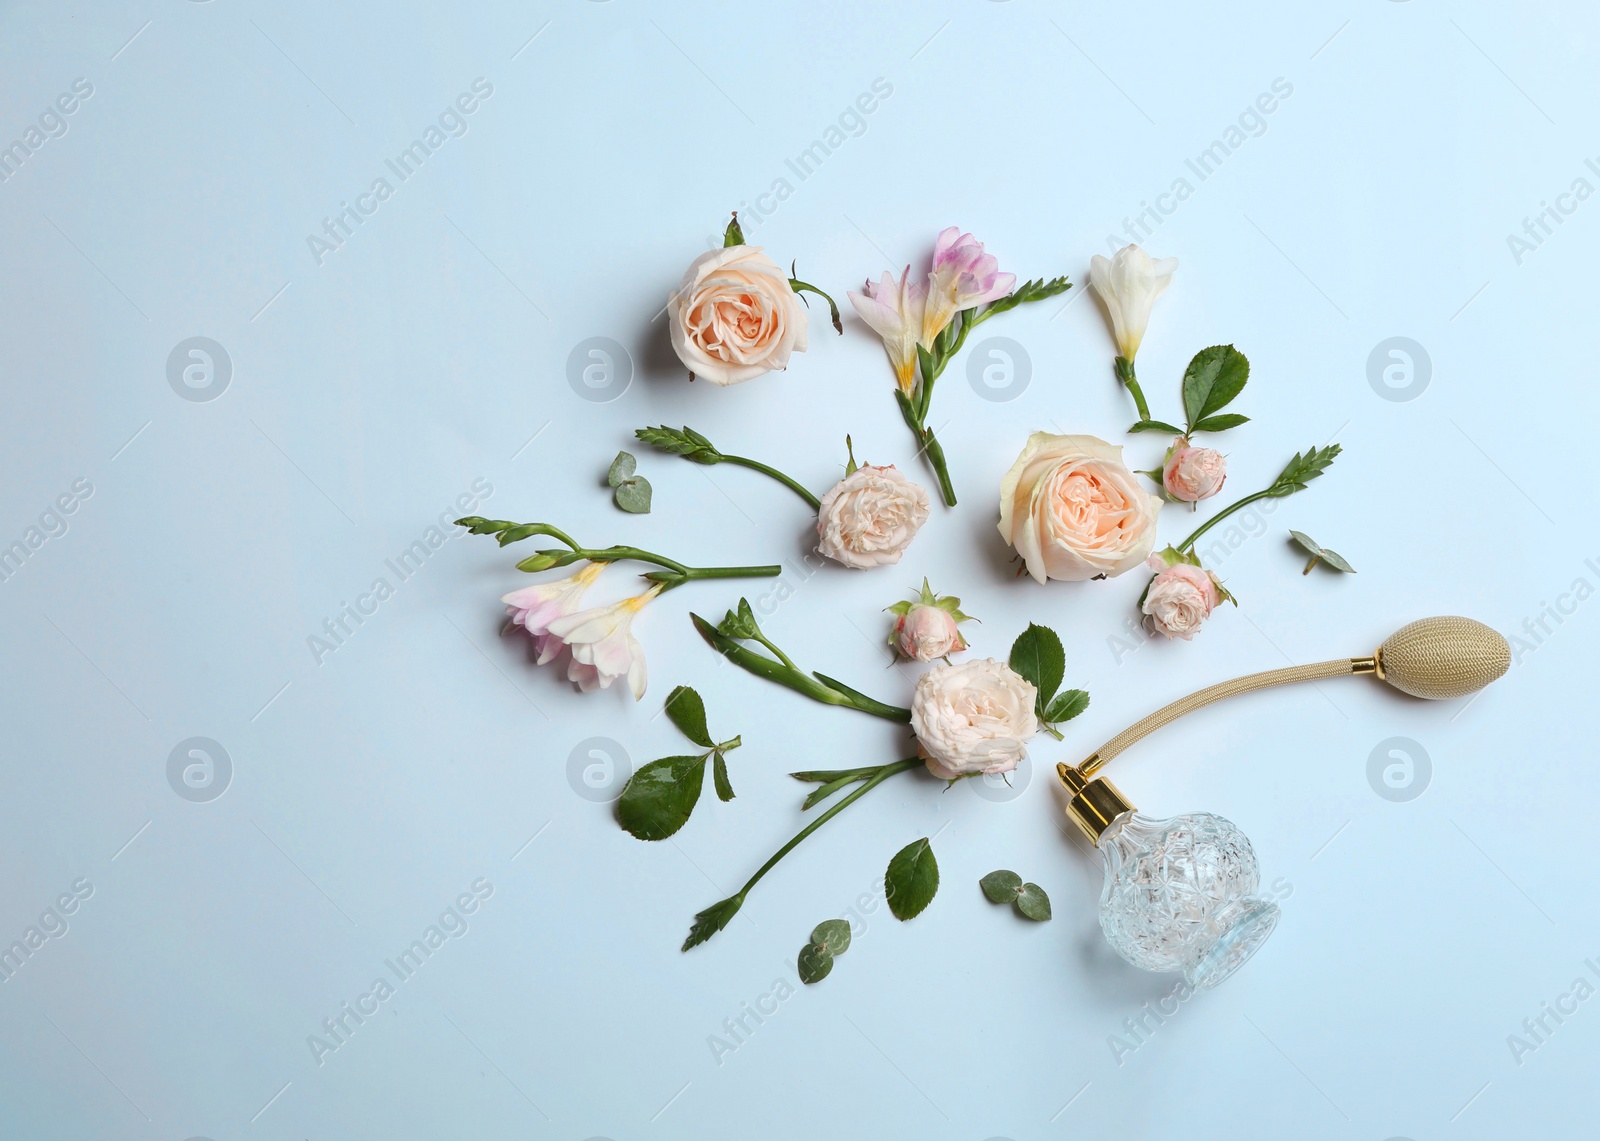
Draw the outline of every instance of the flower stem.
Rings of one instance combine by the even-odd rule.
[[[690,581],[716,579],[755,577],[775,577],[782,573],[781,565],[762,565],[757,566],[705,567],[683,567],[650,572],[642,576],[651,581],[662,584],[664,589],[670,589]]]
[[[840,683],[804,673],[783,655],[780,661],[755,652],[737,639],[724,634],[699,615],[691,613],[693,623],[707,643],[729,660],[752,674],[792,689],[823,704],[847,707],[895,722],[909,723],[911,711],[874,700]],[[776,653],[776,648],[762,636],[759,641]]]
[[[683,947],[684,951],[705,941],[727,924],[742,905],[749,892],[781,859],[832,818],[889,777],[923,764],[919,757],[911,757],[880,766],[861,786],[819,815],[768,859],[745,884],[737,894],[710,907],[696,915],[690,934]]]
[[[820,499],[794,479],[770,466],[755,460],[740,456],[719,453],[720,461],[743,466],[762,473],[785,485],[806,501],[814,512],[820,508]]]
[[[930,428],[923,428],[922,433],[924,450],[937,476],[943,501],[947,507],[954,507],[957,501],[943,449]]]
[[[1136,377],[1134,362],[1119,355],[1115,360],[1114,365],[1117,377],[1127,387],[1134,399],[1140,420],[1146,421],[1151,419],[1147,403]]]
[[[1200,537],[1214,525],[1246,506],[1262,499],[1274,496],[1274,488],[1265,489],[1242,498],[1216,514],[1209,519],[1178,545],[1174,548],[1181,553],[1187,552]]]
[[[832,323],[836,331],[842,335],[842,324],[838,307],[831,296],[816,286],[793,277],[789,281],[790,287],[795,293],[810,292],[815,293],[825,299],[828,304]]]

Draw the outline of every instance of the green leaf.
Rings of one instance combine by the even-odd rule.
[[[1060,692],[1049,704],[1045,711],[1044,720],[1051,724],[1059,724],[1070,720],[1078,716],[1088,707],[1090,700],[1088,693],[1080,688]]]
[[[614,490],[614,501],[617,507],[628,513],[645,514],[651,512],[652,488],[648,481],[642,477],[635,476],[622,481]]]
[[[1048,280],[1040,279],[1028,280],[1010,294],[986,306],[972,323],[985,320],[994,315],[1008,311],[1020,305],[1046,299],[1064,292],[1072,287],[1066,276]]]
[[[1064,651],[1059,638],[1052,629],[1031,623],[1014,643],[1010,653],[1009,663],[1012,669],[1034,685],[1038,691],[1037,706],[1042,711],[1060,686],[1065,669]]]
[[[818,982],[827,976],[834,967],[834,955],[825,947],[820,947],[814,944],[808,944],[800,950],[797,962],[797,972],[802,983],[808,985]]]
[[[1031,920],[1042,922],[1050,920],[1052,916],[1050,902],[1044,890],[1037,885],[1030,882],[1022,886],[1014,901],[1015,907],[1018,913]]]
[[[741,228],[738,222],[737,212],[735,211],[725,231],[724,238],[724,248],[736,246],[745,244],[745,239]]]
[[[890,860],[885,877],[886,898],[891,911],[901,922],[914,918],[926,908],[937,892],[939,881],[938,867],[928,837],[913,842],[902,849]]]
[[[718,932],[724,929],[741,907],[744,900],[743,894],[739,894],[718,902],[696,914],[689,933],[680,950],[686,951],[707,941]]]
[[[1344,573],[1357,573],[1353,567],[1341,556],[1337,552],[1324,548],[1321,553],[1322,561],[1340,571]]]
[[[1249,361],[1230,344],[1203,348],[1190,362],[1183,379],[1182,390],[1186,418],[1192,429],[1204,418],[1218,411],[1234,399],[1246,384],[1249,371]]]
[[[717,627],[717,631],[727,637],[743,640],[755,639],[760,632],[747,599],[740,598],[736,612],[732,610],[726,612],[724,617]]]
[[[735,798],[735,794],[728,777],[726,762],[723,752],[719,750],[714,753],[713,760],[713,769],[714,785],[720,801],[727,802]]]
[[[1134,433],[1152,431],[1167,433],[1175,435],[1184,435],[1183,429],[1177,427],[1165,422],[1156,420],[1142,420],[1137,422],[1128,429],[1128,433]]]
[[[1293,542],[1312,558],[1302,573],[1307,573],[1321,561],[1337,570],[1344,573],[1357,573],[1353,567],[1338,553],[1320,546],[1308,536],[1303,533],[1291,529],[1289,533]]]
[[[983,893],[993,903],[1004,903],[1014,901],[1023,888],[1023,881],[1015,872],[1008,870],[997,870],[982,877],[979,882]]]
[[[683,456],[696,462],[709,464],[717,462],[721,458],[715,447],[702,435],[686,427],[680,430],[664,426],[635,429],[635,436],[648,445],[662,451]]]
[[[849,949],[851,941],[850,924],[841,918],[822,921],[811,933],[811,944],[824,948],[834,955],[842,954]]]
[[[1289,533],[1292,541],[1299,545],[1308,555],[1320,556],[1322,552],[1321,548],[1313,539],[1301,532],[1291,529]]]
[[[852,475],[860,467],[853,453],[853,445],[851,437],[847,433],[846,440],[848,461],[846,471],[847,476]]]
[[[609,485],[614,488],[636,473],[636,461],[634,456],[624,450],[619,452],[609,467],[607,479]]]
[[[671,691],[664,704],[665,711],[675,726],[694,743],[710,750],[715,744],[709,735],[703,701],[697,691],[687,685],[679,685]]]
[[[1218,415],[1209,416],[1192,425],[1191,432],[1205,431],[1210,432],[1218,432],[1233,428],[1249,422],[1249,417],[1234,413],[1226,413]]]
[[[1322,449],[1310,449],[1303,453],[1296,453],[1277,478],[1267,492],[1270,497],[1284,497],[1305,489],[1309,481],[1319,477],[1342,451],[1342,445],[1332,444]]]
[[[664,839],[676,833],[688,820],[701,794],[706,756],[701,755],[663,758],[644,765],[630,778],[617,802],[616,816],[623,829],[640,840],[654,841]]]
[[[802,281],[792,275],[789,280],[790,288],[809,308],[809,303],[805,302],[804,292],[810,292],[818,294],[826,300],[830,311],[831,322],[837,333],[843,333],[839,310],[835,301],[829,294],[812,284]],[[792,264],[791,274],[795,271]]]

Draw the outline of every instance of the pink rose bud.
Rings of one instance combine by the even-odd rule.
[[[1167,567],[1159,555],[1151,555],[1150,568],[1159,570],[1146,595],[1142,611],[1155,631],[1169,638],[1191,639],[1221,599],[1221,591],[1209,570],[1186,563],[1176,563]]]
[[[957,621],[947,610],[935,605],[914,604],[905,614],[898,617],[893,628],[893,639],[896,650],[906,659],[927,662],[967,649],[967,645],[957,626]]]
[[[1177,437],[1168,453],[1162,473],[1165,490],[1173,499],[1191,503],[1211,497],[1220,491],[1226,479],[1226,461],[1224,456],[1216,450],[1191,446],[1185,437]]]

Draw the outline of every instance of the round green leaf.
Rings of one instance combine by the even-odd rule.
[[[980,886],[987,898],[994,903],[1004,903],[1014,901],[1023,888],[1023,881],[1015,872],[1007,870],[995,870],[980,879]]]
[[[797,964],[798,973],[802,983],[809,985],[818,982],[830,973],[834,964],[834,956],[827,948],[808,943],[799,953]]]
[[[617,487],[634,474],[636,470],[636,462],[635,457],[625,451],[620,451],[609,467],[607,479],[610,486]]]
[[[664,839],[672,835],[686,823],[701,794],[705,759],[704,755],[663,758],[644,765],[629,780],[616,804],[616,817],[623,828],[638,839],[651,841]]]
[[[924,910],[937,892],[939,881],[938,867],[928,838],[921,838],[902,849],[890,860],[885,877],[886,898],[891,912],[902,921],[913,918]]]
[[[1015,900],[1016,911],[1028,919],[1041,922],[1050,920],[1052,916],[1051,907],[1048,897],[1042,888],[1030,882],[1023,885]]]
[[[836,955],[844,953],[849,948],[851,940],[850,924],[843,919],[830,919],[819,924],[811,934],[811,941],[813,945],[826,948],[830,953]]]
[[[624,480],[615,486],[614,503],[622,510],[629,513],[644,514],[651,512],[652,490],[650,483],[642,477],[635,476]]]

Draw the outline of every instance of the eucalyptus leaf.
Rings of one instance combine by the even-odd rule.
[[[1065,667],[1064,651],[1059,638],[1052,629],[1031,623],[1013,644],[1009,659],[1010,667],[1024,678],[1033,684],[1038,692],[1037,707],[1042,711],[1054,696],[1062,681]]]
[[[609,468],[607,479],[609,486],[616,488],[625,480],[634,475],[637,466],[635,457],[626,451],[619,451]]]
[[[1322,561],[1344,573],[1357,573],[1353,567],[1341,556],[1337,552],[1324,548],[1321,554]]]
[[[906,921],[920,914],[933,899],[938,889],[939,877],[937,863],[928,837],[913,842],[902,849],[890,860],[885,877],[886,898],[890,909],[897,919]]]
[[[665,711],[675,726],[694,743],[708,749],[714,747],[707,728],[703,700],[696,690],[688,686],[680,685],[672,690],[665,702]]]
[[[982,877],[979,882],[984,895],[993,903],[1004,903],[1014,901],[1023,889],[1023,882],[1018,874],[1009,870],[997,870]]]
[[[623,829],[640,840],[654,841],[664,839],[676,833],[688,820],[700,796],[704,780],[705,755],[662,758],[644,765],[630,778],[617,802],[616,816]]]
[[[830,973],[834,965],[834,955],[825,947],[820,947],[815,944],[807,944],[800,950],[797,962],[797,972],[803,984],[809,985],[820,981]]]
[[[1184,375],[1182,387],[1185,414],[1191,430],[1205,418],[1219,411],[1237,396],[1248,380],[1249,361],[1230,344],[1203,348],[1191,361]]]
[[[1073,689],[1058,693],[1045,710],[1044,720],[1051,724],[1058,724],[1072,719],[1080,714],[1088,707],[1090,699],[1088,692],[1078,689]]]
[[[614,503],[623,511],[636,514],[646,514],[650,512],[652,499],[652,488],[648,481],[642,477],[636,476],[624,480],[614,488]]]
[[[719,750],[714,753],[713,760],[713,769],[714,785],[719,799],[724,802],[734,799],[735,795],[729,780],[724,754]]]
[[[1028,919],[1041,922],[1050,920],[1052,916],[1050,902],[1044,890],[1037,885],[1030,882],[1023,885],[1014,902],[1016,910]]]
[[[842,954],[849,949],[851,941],[850,923],[842,919],[830,919],[822,922],[811,932],[811,944],[824,948],[834,955]]]

